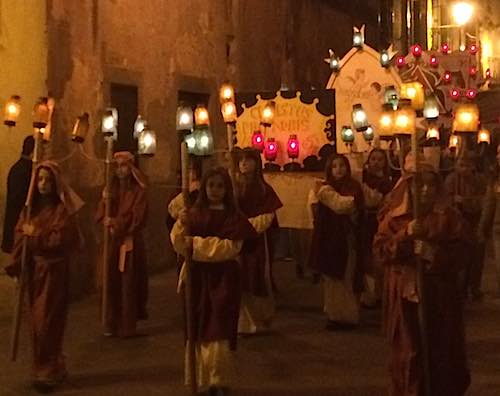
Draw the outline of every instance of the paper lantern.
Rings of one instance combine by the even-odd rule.
[[[416,131],[416,113],[410,104],[409,100],[401,100],[401,106],[395,113],[394,129],[395,135],[413,135]]]
[[[8,126],[8,127],[12,127],[16,125],[18,119],[21,111],[21,107],[20,100],[21,102],[21,97],[17,95],[12,95],[5,105],[4,112],[4,124]]]
[[[260,152],[262,153],[263,152],[265,147],[264,138],[262,132],[258,131],[254,131],[252,137],[252,147],[256,149]]]
[[[234,88],[228,83],[223,83],[219,91],[219,95],[220,103],[222,104],[226,102],[235,102],[235,95]]]
[[[187,106],[180,106],[177,108],[176,121],[176,128],[178,131],[191,130],[193,127],[193,111],[191,107]]]
[[[88,113],[84,113],[84,114],[78,117],[74,125],[72,132],[72,140],[78,143],[83,143],[88,133],[89,127],[89,115]]]
[[[261,124],[268,127],[272,125],[274,121],[275,112],[276,104],[274,101],[268,101],[261,109],[260,115],[261,119]]]
[[[222,103],[221,110],[225,124],[232,124],[236,123],[237,117],[237,113],[235,104],[236,103],[229,101]]]
[[[355,138],[354,132],[350,126],[343,126],[341,130],[341,137],[342,141],[346,144],[351,144],[354,142]]]
[[[419,82],[410,82],[401,84],[401,99],[409,99],[411,102],[411,106],[417,111],[423,110],[425,97],[424,93],[424,89],[423,85]]]
[[[287,147],[287,153],[289,158],[291,159],[295,159],[299,157],[299,141],[296,134],[291,134],[288,140]]]
[[[425,97],[423,113],[424,117],[425,118],[429,120],[436,119],[438,118],[440,113],[439,111],[439,107],[438,102],[435,95],[431,94]]]
[[[478,131],[479,123],[479,109],[477,105],[470,103],[465,104],[459,104],[455,110],[455,114],[453,122],[452,129],[454,133],[475,133]]]
[[[209,114],[207,108],[203,105],[198,105],[195,110],[194,115],[195,125],[198,126],[208,126],[209,124]]]
[[[101,127],[102,133],[106,136],[110,136],[118,134],[117,133],[118,117],[118,112],[116,108],[108,108],[104,113],[102,118]]]
[[[380,117],[378,127],[378,134],[380,138],[384,140],[391,139],[394,135],[394,119],[395,113],[392,106],[389,104],[383,105],[383,110]]]
[[[144,129],[140,134],[138,140],[138,153],[141,155],[151,156],[155,154],[156,150],[156,135],[154,131],[148,129]]]
[[[491,135],[489,130],[485,129],[481,129],[478,134],[478,143],[481,144],[481,143],[490,144],[491,142]]]
[[[188,152],[191,154],[195,154],[196,146],[196,139],[194,135],[192,134],[187,134],[184,139],[186,143],[188,148]]]
[[[271,162],[276,160],[278,152],[278,144],[275,140],[274,138],[270,138],[266,141],[264,154],[266,159],[267,160]]]
[[[198,156],[207,156],[212,154],[214,147],[213,138],[212,134],[207,124],[202,126],[196,126],[193,132],[193,135],[195,139],[196,144],[195,145],[194,154]]]
[[[353,125],[355,129],[359,132],[361,132],[367,129],[369,125],[368,122],[368,118],[366,113],[361,104],[355,104],[354,106],[353,104],[352,119]]]
[[[427,140],[439,140],[440,138],[440,133],[436,126],[431,126],[427,131],[426,136]]]

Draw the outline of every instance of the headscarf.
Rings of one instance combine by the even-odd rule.
[[[337,193],[344,195],[350,195],[354,196],[355,204],[358,209],[362,208],[364,204],[364,200],[361,185],[352,176],[351,166],[347,157],[340,154],[334,154],[328,158],[325,168],[325,174],[326,184],[332,186]],[[338,159],[344,162],[346,169],[346,174],[340,179],[334,179],[331,170],[333,162]]]
[[[27,200],[32,199],[34,194],[37,181],[37,177],[40,170],[44,168],[50,170],[54,178],[54,182],[57,196],[66,209],[69,215],[72,215],[81,209],[84,204],[84,202],[69,185],[64,178],[61,172],[59,165],[54,161],[47,160],[37,165],[34,175],[31,180],[29,193]]]
[[[147,184],[147,178],[142,171],[137,168],[134,163],[134,159],[135,159],[133,154],[127,151],[121,151],[115,153],[113,157],[116,163],[121,162],[126,164],[129,168],[133,177],[140,187],[146,188]]]

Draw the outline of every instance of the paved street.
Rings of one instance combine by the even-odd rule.
[[[276,396],[345,395],[376,396],[385,394],[386,374],[386,348],[378,326],[378,312],[364,313],[364,325],[352,333],[330,333],[323,330],[325,321],[320,309],[320,288],[311,284],[310,279],[299,281],[294,278],[294,267],[292,262],[279,262],[276,269],[279,289],[279,312],[272,335],[240,340],[239,349],[241,384],[232,393],[237,396]],[[66,350],[70,375],[66,384],[58,391],[58,395],[87,396],[110,395],[144,396],[149,395],[187,395],[182,383],[182,339],[179,301],[174,291],[175,273],[171,271],[153,277],[151,281],[150,320],[140,328],[147,336],[126,340],[106,339],[100,335],[96,296],[72,304],[66,340]],[[473,386],[469,395],[500,396],[500,301],[489,294],[483,303],[469,304],[467,308],[469,353],[473,377]],[[20,360],[14,364],[7,360],[10,321],[11,283],[6,277],[0,276],[0,336],[3,341],[1,349],[0,396],[36,394],[29,388],[29,336],[25,325]],[[493,280],[491,275],[487,282],[492,289]]]

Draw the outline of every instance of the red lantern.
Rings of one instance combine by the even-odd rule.
[[[438,67],[439,63],[439,62],[436,56],[435,55],[431,55],[430,60],[430,66],[434,67]]]
[[[475,89],[471,88],[472,89],[468,89],[466,94],[467,98],[471,100],[475,99],[477,92]]]
[[[253,133],[252,140],[252,146],[260,152],[264,151],[264,145],[265,147],[264,141],[264,137],[261,131],[256,131]]]
[[[299,154],[299,142],[297,136],[298,135],[293,134],[289,136],[287,148],[287,153],[290,159],[294,159],[298,158]]]
[[[460,91],[457,89],[455,88],[450,91],[450,95],[453,100],[458,100],[460,97]]]
[[[266,160],[271,161],[271,162],[275,160],[276,160],[278,152],[277,142],[276,142],[274,138],[269,138],[266,143],[265,146],[265,152],[264,152]]]
[[[418,44],[416,44],[412,46],[411,50],[414,57],[418,58],[422,56],[422,47]]]
[[[446,83],[450,83],[452,78],[452,76],[451,72],[447,71],[446,71],[443,76],[443,81]]]
[[[471,44],[470,48],[469,49],[471,54],[476,55],[479,49],[479,47],[475,44]]]
[[[450,48],[448,44],[447,43],[443,43],[441,46],[441,52],[446,55],[450,53]]]
[[[405,61],[405,57],[403,56],[398,56],[396,60],[396,63],[397,67],[401,68],[404,67],[406,62]]]
[[[477,73],[477,67],[475,66],[471,66],[469,69],[469,74],[471,77],[475,77]]]
[[[491,69],[488,68],[485,73],[486,79],[491,79],[492,75]]]

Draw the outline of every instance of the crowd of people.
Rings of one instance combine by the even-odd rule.
[[[473,152],[461,152],[451,173],[445,175],[422,156],[407,155],[400,176],[394,177],[386,151],[374,148],[370,153],[360,175],[354,175],[348,156],[332,153],[326,161],[324,177],[316,182],[305,210],[311,210],[314,226],[308,260],[309,267],[321,280],[327,331],[348,331],[360,325],[361,309],[383,307],[383,327],[390,346],[390,395],[420,396],[427,387],[435,395],[463,396],[471,381],[466,361],[463,311],[466,298],[482,299],[481,276],[491,222],[484,222],[483,204],[487,189],[487,179],[481,172]],[[195,373],[199,392],[210,396],[225,395],[235,380],[235,351],[239,339],[269,331],[275,314],[272,231],[278,229],[277,212],[284,204],[264,178],[260,152],[252,148],[232,150],[229,169],[218,167],[203,171],[193,162],[189,172],[189,192],[175,197],[169,202],[166,222],[173,248],[178,255],[178,290],[181,295],[191,293],[184,308],[186,320],[185,384],[191,384]],[[8,201],[2,248],[13,256],[5,271],[12,277],[20,276],[23,248],[27,250],[28,286],[34,337],[33,385],[40,391],[51,390],[65,378],[66,372],[62,350],[65,322],[68,306],[68,269],[74,249],[84,243],[74,216],[83,203],[63,179],[57,164],[47,161],[36,166],[32,183],[16,193],[24,195]],[[95,219],[110,230],[110,246],[106,265],[98,264],[98,272],[108,268],[107,304],[104,334],[108,336],[131,337],[137,334],[137,321],[148,318],[146,306],[148,296],[146,254],[141,232],[147,219],[146,176],[136,167],[132,153],[115,153],[115,171],[110,190],[105,189]],[[30,142],[28,138],[23,149],[23,165],[17,170],[30,174]],[[12,204],[23,200],[32,193],[32,212]],[[111,194],[109,215],[103,208]],[[194,372],[190,347],[194,350],[195,368]],[[185,288],[189,276],[190,289]]]

